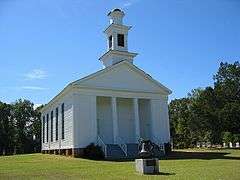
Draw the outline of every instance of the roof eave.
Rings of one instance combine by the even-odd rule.
[[[73,87],[73,83],[68,84],[60,93],[58,93],[53,99],[52,98],[50,102],[45,105],[44,106],[41,110],[40,112],[43,113],[45,110],[46,112],[46,109],[50,106],[59,98],[63,95],[64,95],[64,93],[68,91]]]
[[[128,56],[131,56],[133,58],[137,56],[138,54],[139,53],[134,53],[126,51],[111,50],[108,51],[102,55],[99,59],[100,61],[106,56],[112,53],[113,54],[120,54]]]

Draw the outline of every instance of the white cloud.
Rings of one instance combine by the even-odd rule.
[[[132,2],[127,2],[123,4],[124,7],[128,7],[132,5]]]
[[[126,8],[131,6],[139,1],[140,0],[128,0],[123,3],[123,7],[125,7]]]
[[[26,90],[47,90],[47,88],[36,86],[22,86],[21,89]]]
[[[45,79],[47,77],[47,73],[43,70],[39,69],[33,69],[32,71],[24,75],[26,79],[30,80],[39,79]]]

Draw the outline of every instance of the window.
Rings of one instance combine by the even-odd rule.
[[[55,118],[56,122],[56,142],[58,139],[58,108],[56,108],[56,120]]]
[[[124,47],[124,35],[122,34],[118,34],[117,36],[118,42],[118,46]]]
[[[45,116],[43,116],[42,127],[42,142],[45,143]]]
[[[46,142],[48,142],[49,136],[49,114],[47,114],[47,138]]]
[[[62,139],[66,138],[64,136],[64,102],[61,107],[61,111],[62,121]]]
[[[109,49],[113,48],[112,47],[112,36],[109,36],[109,41],[108,39],[109,45]]]
[[[53,142],[53,111],[51,111],[51,142]]]

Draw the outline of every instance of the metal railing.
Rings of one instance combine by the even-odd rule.
[[[127,145],[126,144],[121,137],[117,137],[117,140],[118,144],[125,154],[126,157],[127,155]]]
[[[97,136],[97,145],[99,145],[101,147],[105,157],[107,156],[107,147],[103,141],[100,136]]]
[[[159,148],[159,150],[163,151],[163,152],[165,156],[165,147],[163,143],[161,143],[161,141],[157,138],[154,136],[152,137],[155,144],[157,144],[157,145]]]

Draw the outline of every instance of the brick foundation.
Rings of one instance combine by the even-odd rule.
[[[82,148],[73,148],[72,151],[72,157],[82,157],[84,153],[84,149]]]
[[[59,150],[54,150],[54,155],[58,155],[59,154]]]
[[[72,149],[66,149],[66,156],[72,156]]]
[[[41,154],[47,154],[62,155],[72,157],[82,157],[84,154],[84,148],[73,148],[71,149],[62,149],[48,150],[44,150],[40,151],[43,153]]]

